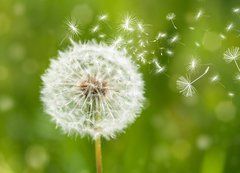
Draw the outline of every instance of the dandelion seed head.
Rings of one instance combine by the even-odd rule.
[[[73,42],[73,45],[68,50],[59,53],[58,58],[51,60],[50,66],[42,77],[43,85],[41,92],[41,99],[44,104],[45,111],[50,114],[53,121],[67,134],[78,134],[81,136],[89,135],[94,139],[99,136],[104,137],[108,139],[114,137],[118,132],[122,132],[125,128],[137,118],[143,106],[144,96],[143,90],[144,86],[141,74],[139,74],[136,65],[125,52],[118,50],[113,46],[109,46],[103,43],[89,42],[84,44]]]
[[[238,60],[240,55],[239,47],[231,47],[233,48],[228,48],[224,53],[224,59],[227,63],[231,63],[230,62]]]

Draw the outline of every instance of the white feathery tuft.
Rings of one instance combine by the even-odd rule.
[[[137,66],[124,51],[117,50],[116,47],[107,45],[102,43],[88,42],[84,44],[80,43],[72,42],[72,46],[68,50],[59,53],[58,59],[51,59],[50,66],[42,77],[43,83],[43,87],[41,91],[41,100],[43,101],[46,112],[51,115],[52,119],[58,126],[62,128],[65,133],[72,134],[78,134],[82,136],[88,135],[95,139],[100,136],[107,138],[105,139],[113,138],[118,132],[122,132],[125,128],[137,118],[140,113],[143,106],[144,98],[144,83],[141,75],[138,71]]]
[[[230,62],[238,60],[240,57],[240,52],[239,47],[231,47],[233,48],[228,48],[224,53],[224,59],[227,63],[231,63]]]

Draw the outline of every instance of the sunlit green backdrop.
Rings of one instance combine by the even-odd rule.
[[[180,33],[180,42],[175,45],[173,57],[159,57],[159,61],[167,64],[167,70],[165,74],[156,75],[152,66],[148,65],[143,66],[141,70],[144,75],[147,102],[145,109],[138,120],[115,139],[108,141],[103,141],[103,173],[240,173],[240,119],[239,111],[240,99],[239,88],[240,84],[233,79],[236,72],[234,65],[225,63],[222,57],[225,50],[232,46],[240,46],[238,33],[240,18],[231,13],[233,7],[240,5],[237,0],[107,0],[0,0],[0,173],[95,173],[94,143],[91,139],[65,135],[50,121],[50,117],[45,114],[39,96],[41,85],[40,76],[48,66],[50,58],[57,56],[57,51],[65,49],[70,42],[62,41],[66,33],[66,20],[74,16],[84,26],[90,25],[95,16],[103,12],[108,13],[114,23],[126,13],[134,14],[150,25],[150,33],[160,31]],[[186,98],[176,91],[176,78],[186,73],[186,66],[191,55],[200,56],[202,63],[209,63],[210,73],[196,85],[198,92],[194,98]],[[226,33],[227,39],[223,41],[217,37],[220,33],[224,32],[226,25],[233,21],[236,29],[231,33]],[[170,12],[175,12],[178,31],[175,31],[170,22],[165,20],[165,15]],[[221,83],[211,84],[208,79],[215,71],[221,75]],[[205,13],[202,20],[195,22],[190,19],[199,9],[203,9]],[[201,44],[201,48],[195,48],[195,40]],[[192,25],[197,29],[194,33],[188,27]],[[236,93],[234,97],[228,97],[228,92]]]

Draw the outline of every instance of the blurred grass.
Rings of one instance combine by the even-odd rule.
[[[60,44],[66,31],[64,23],[69,16],[74,16],[84,25],[89,25],[95,16],[102,12],[109,13],[112,18],[116,20],[128,12],[135,14],[151,25],[153,31],[163,30],[172,31],[172,25],[164,19],[168,12],[175,12],[177,16],[176,24],[180,29],[182,41],[189,46],[177,45],[174,57],[170,61],[167,72],[174,75],[170,78],[164,75],[154,75],[149,72],[151,67],[146,66],[142,69],[146,83],[146,95],[149,104],[137,121],[127,129],[125,133],[110,141],[104,141],[103,148],[104,173],[143,173],[147,172],[152,173],[164,172],[169,173],[190,173],[194,172],[205,173],[238,173],[240,160],[240,122],[238,106],[240,102],[239,95],[239,84],[233,82],[232,77],[235,71],[230,64],[228,66],[222,59],[222,52],[229,46],[239,46],[239,39],[234,35],[229,34],[229,39],[215,48],[219,41],[214,39],[216,34],[220,32],[230,20],[231,16],[231,8],[239,5],[236,0],[223,1],[217,0],[210,1],[204,0],[195,1],[189,0],[173,0],[169,1],[157,0],[134,0],[130,1],[124,0],[119,1],[103,0],[74,0],[70,1],[58,0],[0,0],[0,173],[39,173],[68,172],[89,173],[95,171],[94,147],[92,139],[75,137],[67,137],[60,132],[50,120],[49,116],[45,115],[39,99],[39,91],[41,87],[40,76],[48,66],[50,58],[56,56],[59,49],[64,49],[69,43]],[[221,75],[225,88],[219,85],[210,85],[206,79],[198,84],[199,92],[195,98],[183,98],[175,89],[175,81],[178,76],[185,73],[185,65],[192,54],[201,56],[203,62],[213,62],[217,71],[221,71]],[[201,8],[209,15],[195,26],[201,31],[190,33],[187,27],[190,22],[189,16]],[[192,43],[196,40],[201,40],[204,48],[196,49]],[[236,92],[236,97],[230,99],[225,93],[229,90]],[[209,32],[201,32],[208,27]]]

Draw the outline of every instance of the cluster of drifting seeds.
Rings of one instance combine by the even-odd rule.
[[[91,33],[94,40],[99,40],[97,41],[103,42],[116,48],[116,49],[125,51],[131,57],[136,61],[139,66],[145,64],[151,64],[156,74],[161,74],[167,71],[167,64],[163,64],[161,61],[161,57],[173,57],[175,53],[174,49],[177,42],[184,46],[186,45],[180,42],[180,36],[178,32],[179,29],[175,23],[176,17],[175,13],[171,12],[166,15],[166,20],[170,22],[173,28],[173,32],[171,33],[160,31],[154,35],[149,33],[150,25],[146,24],[140,20],[135,17],[129,16],[131,15],[126,15],[116,27],[117,29],[117,34],[109,36],[109,34],[104,33],[104,25],[111,29],[115,28],[110,26],[110,19],[108,15],[104,14],[97,16],[97,22],[90,27],[90,30],[86,31],[87,33]],[[185,76],[181,76],[176,80],[177,88],[181,94],[187,97],[192,97],[197,91],[194,86],[195,82],[196,82],[207,74],[210,68],[209,63],[205,68],[202,73],[197,76],[195,73],[200,64],[200,58],[193,57],[187,65],[187,71],[190,73]],[[240,69],[237,63],[239,56],[239,51],[237,47],[233,48],[229,48],[224,54],[224,59],[228,62],[234,62],[238,70],[235,79],[240,81]],[[234,30],[235,25],[234,22],[229,22],[221,33],[219,33],[219,37],[223,40],[227,39],[227,34],[231,32],[239,32],[236,30]],[[76,22],[72,21],[67,22],[69,34],[67,35],[79,35],[83,32],[79,30],[79,27]],[[203,9],[200,9],[194,14],[193,19],[196,22],[200,21],[202,18],[207,17]],[[220,76],[216,71],[215,74],[210,77],[210,82],[214,83],[218,82],[220,84],[224,87],[224,85],[218,81],[220,81]],[[232,14],[240,16],[240,8],[232,8]],[[201,47],[201,43],[198,41],[193,42],[197,48]],[[196,76],[195,79],[190,79],[191,74],[193,71]],[[193,26],[189,26],[189,30],[194,31],[197,29]]]
[[[91,25],[90,30],[84,31],[92,34],[92,39],[100,41],[117,48],[119,50],[123,50],[127,52],[139,65],[146,64],[150,64],[154,67],[154,72],[158,74],[162,73],[166,71],[166,66],[158,61],[160,61],[159,57],[164,56],[171,57],[175,54],[174,49],[175,45],[179,42],[180,38],[179,34],[177,32],[169,33],[160,31],[153,36],[148,32],[150,25],[144,23],[140,20],[135,17],[129,16],[131,15],[126,15],[116,27],[111,26],[109,17],[106,13],[101,15],[97,16],[97,22]],[[68,32],[67,36],[72,36],[71,38],[76,35],[81,35],[82,31],[79,30],[79,26],[73,21],[68,21],[67,23],[69,34]],[[104,33],[105,25],[110,29],[116,28],[117,34],[112,35]],[[167,15],[166,19],[172,22],[174,28],[177,29],[176,25],[174,24],[175,16],[174,12]]]

